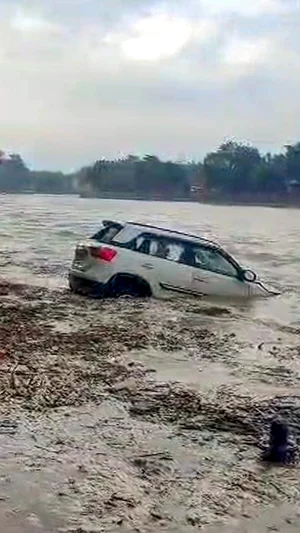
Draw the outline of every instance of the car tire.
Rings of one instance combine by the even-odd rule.
[[[69,276],[69,288],[72,293],[79,295],[97,299],[103,297],[103,285],[96,282],[88,281],[84,279],[81,279],[75,276]]]
[[[69,290],[73,293],[77,294],[79,291],[79,285],[78,281],[75,276],[69,275],[69,280],[68,278],[69,286]]]
[[[108,297],[112,297],[117,298],[123,296],[128,296],[136,298],[145,298],[151,296],[151,291],[150,287],[147,282],[138,277],[123,275],[117,276],[109,282],[106,293]]]

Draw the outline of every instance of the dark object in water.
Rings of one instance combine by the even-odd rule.
[[[289,441],[289,430],[287,424],[278,420],[274,420],[271,425],[270,431],[270,435],[269,446],[264,450],[262,458],[264,461],[277,464],[290,464],[295,462],[296,454],[296,448],[294,444]]]

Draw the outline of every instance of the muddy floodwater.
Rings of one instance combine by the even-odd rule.
[[[196,204],[87,200],[71,197],[1,195],[0,252],[0,530],[9,533],[38,533],[157,532],[265,533],[272,531],[292,533],[300,530],[300,472],[298,467],[267,468],[259,462],[261,440],[266,436],[270,421],[279,414],[287,420],[296,439],[300,440],[300,325],[299,250],[300,218],[298,210],[261,208],[203,206]],[[72,295],[67,290],[66,275],[77,239],[93,233],[102,218],[130,219],[170,226],[217,239],[246,266],[255,269],[261,277],[283,291],[280,297],[254,302],[208,301],[189,299],[159,302],[122,299],[115,301],[92,301]]]

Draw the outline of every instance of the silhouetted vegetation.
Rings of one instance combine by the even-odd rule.
[[[192,162],[182,163],[171,161],[163,161],[154,155],[147,155],[141,158],[131,154],[125,158],[112,161],[101,159],[73,174],[66,175],[60,172],[38,171],[29,170],[19,155],[13,154],[10,159],[0,165],[0,191],[11,192],[29,192],[66,194],[76,192],[83,196],[96,197],[178,200],[189,200],[227,202],[272,203],[300,202],[300,143],[286,147],[282,153],[262,155],[257,148],[241,142],[229,141],[222,144],[218,149],[207,154],[201,162]]]
[[[61,172],[39,171],[33,171],[28,168],[22,158],[19,154],[12,154],[6,159],[1,159],[0,170],[0,192],[13,193],[24,193],[26,192],[50,194],[62,194],[75,193],[74,180],[74,176],[64,174]],[[0,157],[4,153],[0,151]]]
[[[108,196],[159,199],[191,199],[207,201],[279,202],[285,202],[289,199],[300,195],[300,143],[286,147],[284,153],[274,155],[270,154],[262,155],[258,149],[247,144],[232,141],[228,141],[220,146],[217,150],[207,154],[202,162],[176,163],[170,161],[164,162],[152,154],[141,158],[131,155],[124,159],[113,161],[99,160],[89,167],[82,169],[78,176],[78,188],[83,196]]]

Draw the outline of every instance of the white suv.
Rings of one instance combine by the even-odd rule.
[[[125,224],[113,221],[103,221],[103,226],[92,238],[77,245],[74,260],[69,273],[69,284],[72,291],[96,297],[128,295],[144,297],[152,296],[162,298],[179,295],[248,297],[253,296],[268,296],[278,294],[258,281],[255,273],[244,269],[225,251],[217,244],[196,236],[153,226],[129,222]]]

